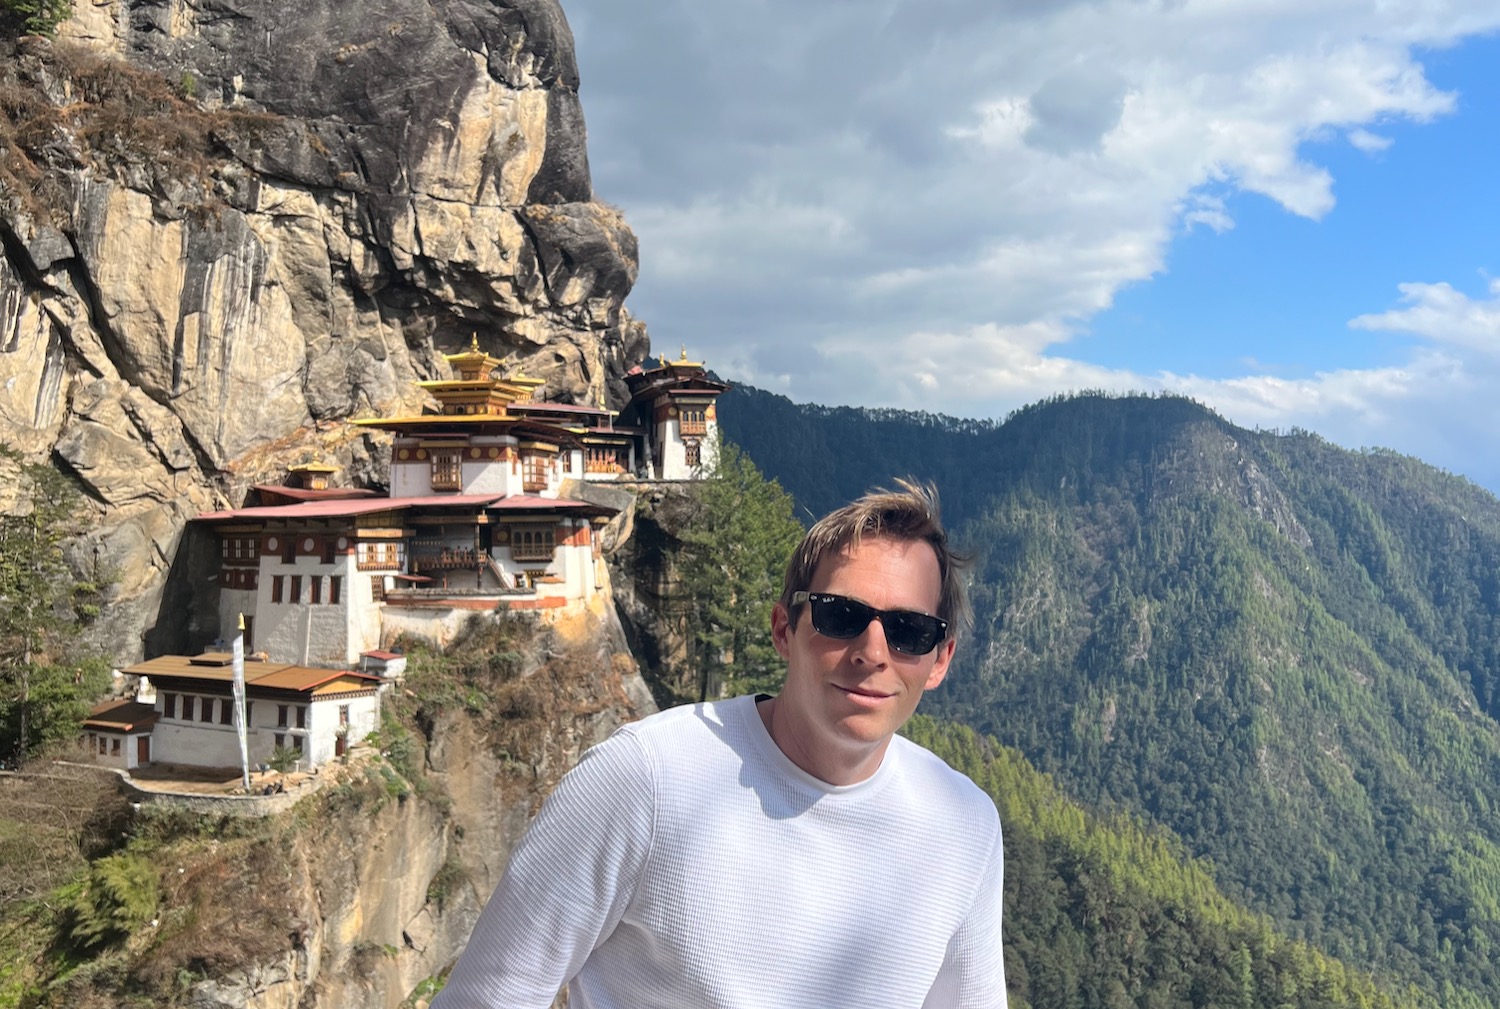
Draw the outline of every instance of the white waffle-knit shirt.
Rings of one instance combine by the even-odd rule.
[[[996,806],[970,780],[918,745],[896,736],[873,777],[850,786],[831,786],[799,769],[780,751],[766,730],[750,696],[728,701],[673,709],[624,727],[587,753],[548,799],[521,843],[433,1009],[545,1009],[567,983],[570,1009],[880,1009],[1003,1009],[1006,1003],[1001,945],[1002,843]]]

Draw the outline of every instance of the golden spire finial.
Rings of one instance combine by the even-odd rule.
[[[684,343],[681,347],[681,353],[680,360],[684,362],[687,361],[687,355],[685,345]]]
[[[665,358],[664,353],[660,353],[658,358],[660,366],[666,367],[667,363]]]
[[[471,350],[477,354],[479,351],[479,347],[477,339],[477,331],[473,331],[471,334]]]

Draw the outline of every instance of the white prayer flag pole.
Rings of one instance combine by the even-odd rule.
[[[241,760],[243,786],[248,794],[251,786],[248,757],[245,674],[244,667],[244,616],[240,613],[238,630],[232,646],[232,662],[234,709],[234,722],[237,733]]]

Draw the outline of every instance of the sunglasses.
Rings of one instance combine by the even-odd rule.
[[[900,653],[916,656],[928,654],[945,638],[948,626],[947,622],[937,617],[910,610],[879,610],[857,600],[839,595],[798,591],[791,596],[793,605],[810,604],[812,626],[818,634],[837,639],[854,639],[866,630],[872,620],[879,620],[882,624],[886,640],[890,647]]]

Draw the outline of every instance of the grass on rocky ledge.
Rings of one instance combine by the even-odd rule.
[[[0,794],[0,1009],[78,1009],[188,1005],[196,982],[285,958],[306,941],[310,925],[299,918],[312,872],[307,852],[322,850],[354,816],[362,823],[387,804],[418,800],[444,808],[450,803],[440,775],[430,772],[427,754],[436,734],[464,718],[509,774],[518,795],[541,799],[577,753],[571,729],[608,705],[594,648],[572,649],[530,617],[475,620],[446,651],[409,639],[407,680],[384,698],[382,727],[370,743],[380,751],[329,770],[336,778],[287,815],[258,818],[207,816],[172,807],[132,807],[119,796],[112,778],[83,768],[38,774],[21,791]],[[153,868],[154,910],[148,919],[137,913],[144,893],[94,894],[91,871],[112,855]],[[440,909],[463,884],[462,867],[450,859],[429,884],[428,899]],[[79,928],[79,908],[94,909],[110,927]],[[130,873],[124,873],[112,885],[129,888]]]

